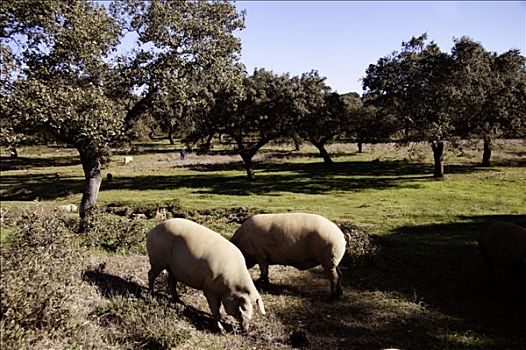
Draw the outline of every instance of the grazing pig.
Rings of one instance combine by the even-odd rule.
[[[268,266],[273,264],[288,265],[304,270],[321,265],[325,270],[331,285],[330,289],[332,298],[342,296],[341,278],[342,274],[338,266],[345,252],[346,241],[342,232],[337,225],[320,215],[301,213],[287,213],[285,214],[261,214],[253,216],[244,222],[234,235],[231,240],[242,252],[247,262],[247,267],[250,268],[257,263],[261,271],[259,282],[263,284],[268,284]]]
[[[491,280],[495,281],[495,266],[510,273],[515,278],[519,278],[518,282],[526,282],[526,229],[511,223],[505,222],[497,222],[488,226],[486,230],[480,236],[478,242],[487,270],[488,276]]]
[[[253,314],[253,303],[256,302],[260,312],[265,315],[264,305],[247,269],[243,256],[237,247],[217,233],[203,226],[189,220],[177,218],[164,221],[152,229],[147,236],[147,249],[151,266],[148,276],[150,290],[153,294],[155,279],[162,270],[167,270],[173,283],[172,290],[175,299],[179,300],[175,284],[179,281],[193,288],[203,291],[215,320],[218,328],[224,330],[220,323],[220,307],[222,303],[227,314],[234,316],[240,323],[243,330],[247,330]]]

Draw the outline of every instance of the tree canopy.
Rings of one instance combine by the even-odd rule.
[[[101,173],[111,154],[111,146],[123,140],[123,136],[132,128],[140,117],[168,94],[176,98],[178,104],[190,108],[195,105],[202,105],[202,90],[190,88],[189,81],[203,75],[210,79],[229,79],[229,74],[210,74],[228,70],[239,58],[240,42],[233,34],[235,30],[243,28],[244,18],[229,1],[115,1],[108,5],[85,0],[68,2],[48,1],[41,2],[6,0],[1,3],[2,23],[6,23],[1,32],[1,51],[7,58],[2,64],[3,79],[1,89],[8,97],[2,100],[2,119],[8,119],[13,130],[29,133],[39,129],[54,139],[72,145],[78,149],[85,173],[86,183],[81,206],[81,217],[88,207],[95,204],[101,181]],[[136,43],[132,51],[121,54],[116,52],[119,43],[127,36],[136,37]]]
[[[393,134],[402,133],[404,141],[425,141],[431,143],[435,161],[434,177],[443,177],[442,155],[445,141],[460,137],[470,137],[477,135],[485,140],[484,164],[488,166],[492,140],[502,127],[507,130],[522,130],[524,124],[525,98],[525,58],[516,50],[511,50],[500,55],[486,51],[481,45],[466,37],[456,40],[451,54],[442,52],[434,42],[427,42],[427,35],[424,34],[402,44],[402,49],[378,60],[377,64],[371,64],[367,70],[363,82],[367,104],[375,106],[382,115],[398,121],[392,131]]]
[[[404,128],[406,140],[429,141],[433,150],[435,165],[434,177],[443,177],[442,155],[445,141],[453,135],[455,115],[451,109],[450,99],[452,90],[450,77],[452,68],[450,55],[442,52],[434,42],[427,43],[427,34],[418,37],[414,37],[408,42],[403,42],[401,51],[394,53],[390,56],[380,59],[376,65],[370,65],[366,72],[366,76],[363,81],[363,86],[366,91],[365,97],[371,100],[373,104],[382,108],[385,114],[391,114],[396,115],[400,122],[400,127]]]
[[[298,99],[300,110],[299,121],[296,125],[295,131],[299,136],[313,144],[319,151],[325,163],[332,163],[332,159],[324,146],[333,141],[335,137],[346,131],[349,126],[348,114],[341,96],[335,92],[331,92],[331,88],[326,83],[326,78],[320,77],[317,71],[310,71],[312,72],[302,74],[298,79]]]
[[[253,179],[252,159],[259,149],[275,138],[287,135],[299,117],[297,93],[297,84],[288,74],[278,75],[264,69],[256,69],[252,75],[244,77],[241,91],[234,89],[227,90],[223,89],[220,99],[216,99],[216,103],[213,112],[216,123],[215,128],[221,133],[229,135],[235,142],[239,153],[245,164],[248,178]]]
[[[478,137],[484,139],[484,151],[482,165],[489,166],[493,139],[507,132],[509,136],[522,134],[526,123],[526,70],[525,66],[526,58],[517,50],[510,50],[500,55],[486,51],[480,43],[474,41],[468,37],[456,38],[452,53],[454,72],[454,105],[459,117],[457,125],[457,135],[461,137]]]

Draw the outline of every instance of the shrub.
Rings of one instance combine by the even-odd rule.
[[[128,252],[146,254],[145,245],[145,239],[148,232],[158,221],[129,218],[134,214],[144,214],[148,217],[156,217],[155,213],[162,213],[161,218],[182,217],[187,218],[228,236],[232,234],[233,227],[243,222],[251,216],[261,212],[243,207],[211,209],[193,212],[185,212],[175,201],[171,204],[167,202],[150,206],[132,207],[118,207],[113,204],[103,209],[92,208],[87,214],[83,227],[83,244],[88,247],[96,247],[112,253],[123,253]],[[111,213],[117,213],[115,207],[126,211],[120,216]]]
[[[130,219],[109,214],[99,209],[94,208],[90,210],[85,219],[83,233],[83,244],[88,247],[97,247],[109,252],[130,252],[144,254],[146,253],[145,246],[145,240],[147,232],[157,223],[151,221],[136,219]]]
[[[233,223],[240,224],[250,217],[256,214],[263,213],[263,211],[255,209],[251,209],[244,207],[234,207],[232,208],[219,208],[202,210],[197,212],[198,213],[189,214],[194,217],[199,218],[203,221],[223,221],[227,223]]]
[[[351,265],[356,265],[373,263],[378,252],[378,249],[376,236],[368,234],[361,228],[349,221],[341,221],[336,223],[344,234],[347,243],[346,248],[346,253],[343,259],[344,262]]]
[[[186,217],[187,213],[180,205],[179,201],[175,200],[176,201],[169,201],[158,203],[145,204],[137,206],[138,205],[131,206],[124,203],[111,203],[106,206],[104,210],[108,213],[123,216],[132,217],[137,214],[144,214],[148,219],[157,218],[162,220],[174,217]]]
[[[72,297],[80,282],[80,266],[84,257],[74,234],[66,226],[62,218],[54,214],[46,214],[39,210],[31,212],[27,211],[23,212],[17,222],[20,231],[13,238],[10,244],[2,247],[1,256],[2,275],[0,285],[1,312],[0,327],[2,338],[2,348],[27,348],[46,337],[51,338],[58,333],[71,333],[78,325],[74,308],[70,307]]]
[[[188,213],[187,218],[205,226],[219,233],[228,238],[232,235],[235,229],[248,218],[256,214],[263,213],[263,211],[256,209],[251,209],[244,207],[234,207],[232,208],[219,208],[207,209]]]

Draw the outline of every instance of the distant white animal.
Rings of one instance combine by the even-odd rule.
[[[4,222],[4,218],[8,212],[8,210],[4,208],[0,207],[0,223],[3,223]]]
[[[76,212],[78,211],[78,207],[76,205],[72,204],[69,204],[65,205],[60,205],[55,208],[55,211],[59,212],[68,213],[72,212]]]
[[[330,289],[332,298],[339,297],[342,293],[341,271],[338,266],[345,252],[346,243],[344,235],[337,225],[320,215],[303,213],[287,213],[283,214],[264,214],[254,215],[243,223],[235,233],[231,240],[241,251],[245,257],[248,269],[258,263],[261,273],[259,283],[269,284],[268,275],[268,266],[273,264],[293,266],[301,270],[305,270],[320,265],[324,268],[331,285]]]
[[[133,157],[131,156],[125,156],[124,159],[124,165],[128,165],[129,163],[133,162]]]
[[[153,294],[155,280],[161,271],[167,270],[173,283],[172,292],[175,300],[179,299],[175,285],[178,280],[193,288],[203,291],[219,330],[224,330],[220,322],[220,307],[222,303],[227,314],[234,316],[239,322],[243,330],[248,330],[249,323],[253,315],[253,302],[257,304],[261,313],[265,314],[263,302],[246,267],[244,257],[237,247],[217,233],[190,220],[177,218],[164,221],[152,229],[147,236],[147,249],[151,266],[148,276],[150,290]]]

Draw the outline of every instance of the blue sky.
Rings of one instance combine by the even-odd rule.
[[[434,40],[443,51],[450,52],[454,39],[466,35],[479,42],[488,50],[502,53],[512,48],[520,50],[524,56],[526,47],[526,1],[330,1],[236,1],[236,7],[247,11],[245,29],[238,34],[242,41],[242,60],[250,74],[255,67],[269,69],[277,73],[301,74],[316,68],[333,89],[341,93],[352,91],[363,93],[360,80],[364,76],[367,66],[400,47],[402,42],[427,31],[429,39]]]

